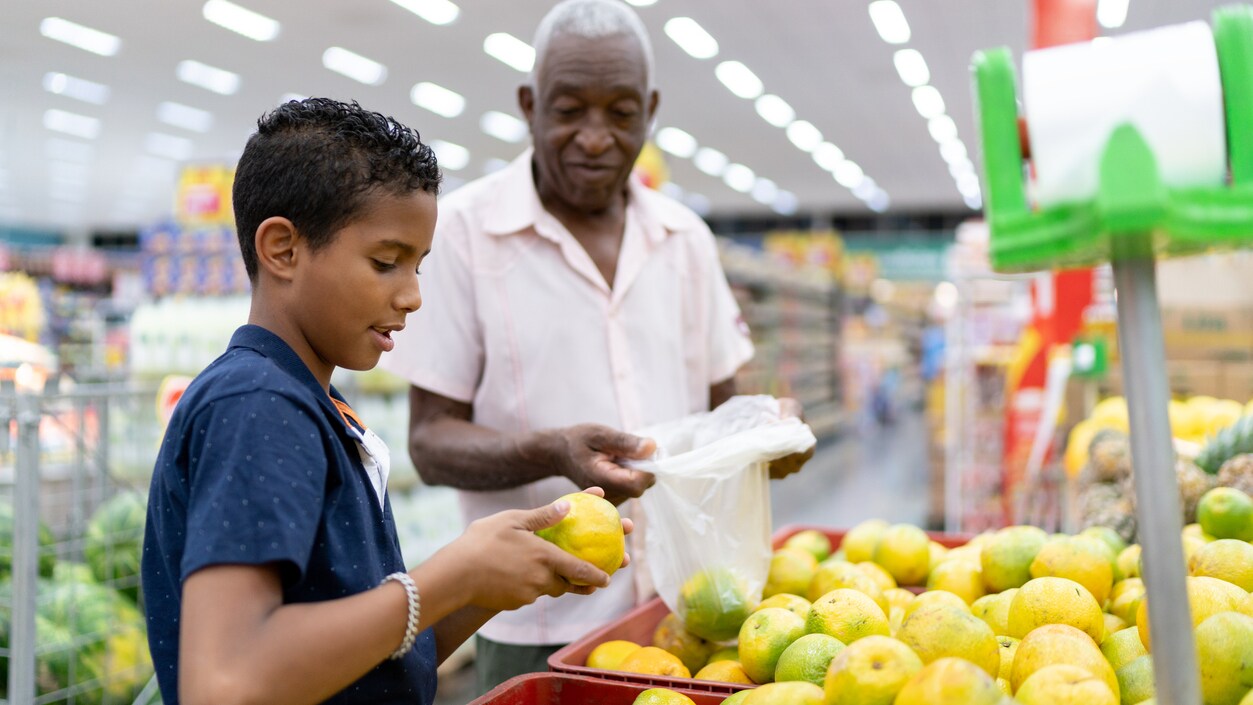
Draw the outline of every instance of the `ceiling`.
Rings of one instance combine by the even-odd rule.
[[[502,31],[529,42],[549,0],[457,0],[461,13],[450,25],[434,26],[390,0],[237,0],[240,5],[281,22],[281,33],[271,42],[254,41],[204,20],[202,0],[8,1],[0,27],[0,224],[52,227],[72,232],[140,226],[170,212],[178,163],[151,153],[151,132],[189,139],[191,162],[235,161],[258,116],[289,93],[351,99],[417,127],[425,140],[438,139],[464,146],[471,156],[467,167],[447,172],[453,184],[484,174],[493,160],[513,158],[525,147],[483,134],[478,118],[489,109],[517,115],[516,88],[526,75],[483,53],[484,37]],[[906,46],[919,50],[973,160],[978,163],[969,84],[968,58],[978,49],[1008,44],[1019,56],[1030,32],[1026,0],[898,0],[912,31],[906,45],[888,45],[875,31],[864,0],[661,0],[636,9],[652,35],[661,100],[656,127],[676,126],[791,193],[800,212],[869,214],[869,207],[755,112],[753,101],[737,97],[715,78],[714,65],[730,58],[744,63],[762,80],[766,92],[778,95],[862,168],[887,195],[888,211],[954,211],[968,208],[893,63],[894,51]],[[690,160],[667,156],[670,177],[699,209],[716,215],[769,214],[772,208],[697,169]],[[1117,33],[1206,17],[1221,0],[1131,0],[1126,23]],[[52,15],[118,36],[122,46],[115,56],[103,57],[40,35],[41,20]],[[347,48],[384,64],[389,74],[379,86],[366,86],[322,67],[322,53],[332,45]],[[673,16],[691,16],[719,42],[717,57],[700,61],[684,52],[662,29]],[[224,96],[178,80],[175,65],[187,58],[225,69],[242,77],[237,93]],[[410,103],[410,88],[427,80],[462,94],[465,110],[456,118],[444,118]],[[101,106],[45,91],[49,71],[107,84],[111,96]],[[160,122],[156,110],[166,100],[210,112],[213,127],[201,134]],[[98,119],[99,136],[83,140],[44,127],[50,108]]]

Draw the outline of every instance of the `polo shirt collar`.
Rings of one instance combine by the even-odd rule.
[[[330,398],[324,391],[318,381],[304,362],[283,339],[267,329],[253,324],[246,324],[237,329],[232,336],[228,348],[247,348],[272,361],[277,366],[307,388],[314,396],[323,408],[333,418],[340,421],[341,417],[331,398],[345,401],[334,385],[330,385]]]
[[[534,180],[532,168],[534,149],[530,147],[497,174],[502,185],[484,217],[484,230],[491,235],[508,235],[532,229],[545,238],[559,242],[560,223],[542,206]],[[652,244],[657,244],[671,233],[681,229],[688,224],[690,217],[676,202],[650,189],[633,176],[627,182],[628,200],[628,217],[637,219]]]

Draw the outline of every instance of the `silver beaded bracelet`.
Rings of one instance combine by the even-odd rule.
[[[388,658],[392,660],[402,659],[412,648],[418,635],[418,631],[420,612],[420,605],[419,594],[415,583],[410,575],[405,572],[396,572],[385,577],[381,584],[391,581],[398,581],[404,588],[407,596],[408,608],[405,634],[400,645]]]

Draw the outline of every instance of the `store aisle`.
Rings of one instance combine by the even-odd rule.
[[[920,413],[908,411],[901,414],[893,425],[867,431],[851,430],[834,440],[821,443],[815,456],[801,473],[772,485],[772,516],[775,528],[791,524],[806,524],[848,528],[865,519],[876,518],[924,526],[927,518],[928,472],[924,421]]]
[[[820,444],[818,451],[802,473],[772,485],[772,515],[775,528],[797,523],[847,528],[865,519],[877,517],[893,522],[907,522],[922,526],[926,520],[927,472],[924,420],[913,411],[901,414],[895,425],[866,432],[848,432],[837,439]],[[462,705],[472,699],[474,678],[473,664],[442,677],[436,705]]]

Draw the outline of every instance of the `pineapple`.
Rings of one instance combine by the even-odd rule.
[[[1112,528],[1127,542],[1134,542],[1137,525],[1132,501],[1124,495],[1123,490],[1119,485],[1112,483],[1093,483],[1081,491],[1078,498],[1080,524],[1084,528],[1091,526],[1104,526]]]
[[[1235,488],[1253,496],[1253,453],[1244,453],[1233,457],[1226,461],[1221,467],[1218,474],[1218,485]]]
[[[1111,429],[1104,429],[1095,434],[1089,446],[1088,461],[1092,479],[1098,482],[1117,482],[1131,474],[1131,455],[1128,435],[1120,431]]]
[[[1184,460],[1177,460],[1176,465],[1176,477],[1180,492],[1180,500],[1183,513],[1183,522],[1187,524],[1196,522],[1196,510],[1201,497],[1216,485],[1215,477],[1207,473],[1194,463]]]
[[[1230,426],[1214,434],[1205,445],[1196,461],[1204,471],[1212,475],[1217,473],[1224,462],[1233,457],[1242,454],[1253,453],[1253,413],[1242,417]]]

